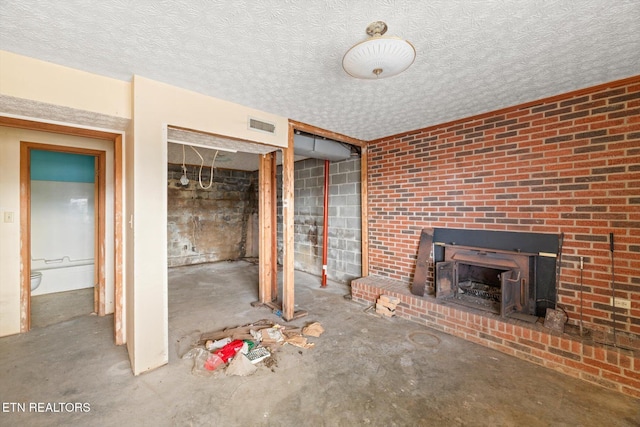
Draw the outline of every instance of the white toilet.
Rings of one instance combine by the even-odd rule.
[[[31,287],[31,291],[33,291],[37,289],[40,285],[42,278],[42,273],[38,271],[32,271],[30,277]]]

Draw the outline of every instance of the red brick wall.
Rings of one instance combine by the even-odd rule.
[[[577,324],[580,307],[580,280],[579,257],[584,256],[583,319],[588,328],[610,332],[613,322],[610,298],[612,294],[609,233],[615,234],[615,276],[616,298],[631,299],[631,309],[616,308],[617,329],[627,334],[640,335],[640,75],[632,78],[442,125],[372,141],[368,147],[369,259],[369,273],[409,283],[413,277],[420,232],[423,227],[443,227],[552,233],[565,233],[558,303],[568,312],[571,323]]]

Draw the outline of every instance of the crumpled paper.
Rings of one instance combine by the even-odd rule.
[[[315,337],[319,337],[324,331],[324,329],[319,322],[315,322],[308,325],[302,329],[302,334],[308,336]]]

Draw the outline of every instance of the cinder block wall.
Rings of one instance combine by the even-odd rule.
[[[214,183],[210,189],[204,190],[198,185],[194,167],[190,167],[189,184],[185,188],[180,184],[181,166],[170,164],[168,168],[168,266],[170,267],[226,260],[235,260],[245,257],[246,251],[248,229],[254,221],[250,221],[257,213],[258,200],[257,173],[251,172],[216,169],[214,175]],[[203,184],[208,185],[210,172],[203,169]]]
[[[360,158],[342,161],[330,163],[330,169],[328,238],[328,264],[327,277],[332,280],[348,284],[353,278],[361,276],[361,198]],[[324,160],[308,159],[295,163],[294,202],[294,226],[295,230],[294,243],[295,248],[294,263],[295,269],[308,272],[318,276],[322,275],[322,250],[323,246]],[[278,239],[279,259],[281,263],[282,245],[281,169],[278,173],[278,191],[279,195],[278,212]]]
[[[344,283],[348,283],[353,279],[361,276],[361,185],[360,158],[336,162],[331,162],[330,168],[329,215],[329,224],[328,233],[329,237],[328,258],[328,278]]]
[[[578,322],[580,310],[580,280],[579,257],[584,256],[583,319],[587,328],[612,332],[614,309],[611,304],[612,290],[609,233],[614,233],[615,286],[617,298],[631,300],[631,309],[615,308],[617,331],[640,337],[640,81],[637,77],[475,117],[370,142],[368,184],[369,203],[370,273],[410,284],[414,271],[420,230],[425,227],[443,227],[554,233],[565,233],[558,302],[567,312],[573,325]]]

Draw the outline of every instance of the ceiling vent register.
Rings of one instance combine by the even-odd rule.
[[[249,117],[248,122],[249,129],[257,131],[271,134],[275,134],[276,127],[274,123],[264,121]]]

